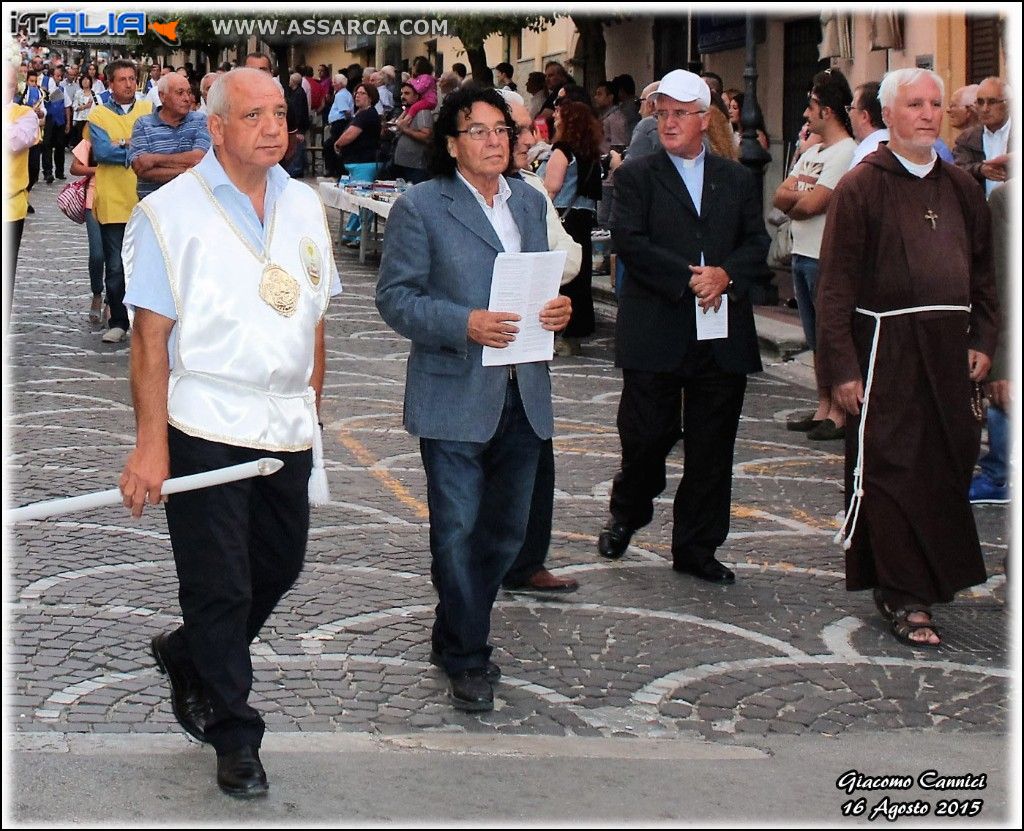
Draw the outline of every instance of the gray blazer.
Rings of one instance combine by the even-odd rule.
[[[412,341],[407,370],[403,424],[412,435],[432,439],[485,442],[495,434],[503,408],[508,380],[507,367],[482,367],[482,347],[466,337],[470,311],[488,308],[493,263],[503,247],[472,192],[455,177],[441,177],[415,186],[395,202],[387,221],[375,303],[384,320],[395,330]],[[527,417],[535,433],[544,440],[553,436],[553,420],[549,373],[546,361],[516,365],[518,384]],[[523,252],[548,251],[545,197],[524,182],[510,178],[511,195],[508,204],[521,234]]]

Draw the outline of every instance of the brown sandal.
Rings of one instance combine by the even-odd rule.
[[[895,607],[886,600],[885,594],[881,588],[875,588],[872,592],[872,596],[877,609],[885,621],[891,622],[895,616]]]
[[[936,649],[942,646],[940,630],[935,623],[929,609],[925,608],[904,607],[896,610],[891,621],[891,631],[896,640],[906,645],[916,648]],[[939,639],[939,643],[931,643],[927,641],[917,640],[911,637],[913,633],[922,630],[930,630]],[[916,613],[928,614],[928,622],[914,622],[909,620],[909,616]]]

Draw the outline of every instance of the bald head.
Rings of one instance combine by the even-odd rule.
[[[975,109],[975,103],[979,86],[975,84],[962,87],[957,90],[951,95],[949,104],[947,108],[947,112],[951,126],[956,129],[962,130],[972,126],[977,123],[977,115]]]
[[[207,98],[207,113],[225,118],[230,114],[231,100],[241,100],[253,93],[260,93],[269,89],[280,95],[280,91],[272,76],[260,69],[245,67],[234,69],[217,77],[210,89]]]
[[[511,159],[512,166],[517,170],[522,170],[528,166],[528,152],[536,143],[537,139],[533,131],[533,121],[528,110],[524,104],[511,102],[510,107],[511,114],[517,129],[517,137],[514,143]]]
[[[641,94],[641,104],[640,115],[643,117],[653,115],[655,108],[655,102],[654,95],[657,91],[659,86],[659,82],[653,82],[645,87]]]
[[[1003,127],[1009,118],[1011,94],[1009,86],[1002,78],[990,77],[983,80],[977,90],[975,106],[979,122],[991,131],[995,131]]]

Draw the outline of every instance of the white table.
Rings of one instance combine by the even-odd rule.
[[[379,220],[386,221],[393,203],[351,193],[331,182],[321,182],[319,186],[320,197],[325,206],[338,209],[342,214],[359,212],[360,218],[359,262],[364,264],[371,249],[375,250],[374,231]]]

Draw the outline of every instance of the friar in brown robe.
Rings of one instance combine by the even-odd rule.
[[[848,513],[855,490],[860,490],[861,502],[846,557],[847,590],[881,589],[894,607],[926,608],[936,602],[950,602],[957,591],[987,580],[968,492],[980,440],[980,422],[972,402],[976,380],[982,380],[997,340],[996,297],[993,276],[989,212],[982,189],[963,171],[934,157],[927,175],[918,176],[893,153],[928,166],[929,136],[937,137],[941,116],[940,88],[929,73],[899,87],[899,98],[885,108],[892,138],[844,177],[834,191],[824,231],[817,302],[817,381],[854,392],[846,434],[846,486]],[[853,482],[859,447],[861,386],[867,383],[875,326],[880,326],[864,431],[863,479]],[[970,311],[907,311],[935,305],[970,307]],[[901,313],[876,319],[855,310]],[[928,647],[938,645],[937,629],[926,634]],[[920,643],[917,636],[904,642]]]

